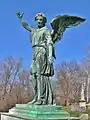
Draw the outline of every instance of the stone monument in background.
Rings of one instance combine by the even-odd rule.
[[[4,118],[8,120],[12,120],[12,116],[14,120],[39,119],[46,119],[44,120],[51,119],[67,119],[70,117],[69,113],[65,112],[62,108],[61,106],[55,104],[54,102],[52,89],[49,78],[53,76],[54,74],[53,60],[56,59],[55,51],[55,47],[54,46],[57,42],[61,40],[62,37],[65,30],[74,26],[76,26],[85,21],[85,19],[80,17],[74,16],[64,15],[60,16],[60,15],[53,18],[50,23],[52,28],[52,31],[49,30],[46,25],[47,20],[46,16],[42,13],[37,13],[35,17],[35,21],[37,22],[37,28],[35,28],[32,26],[27,24],[23,19],[23,17],[24,13],[17,12],[19,13],[16,13],[18,18],[25,29],[31,33],[31,37],[30,41],[32,46],[32,62],[31,66],[30,71],[32,77],[34,93],[34,97],[33,100],[26,104],[15,104],[17,105],[13,108],[9,110],[9,113],[0,115],[2,116],[2,120],[4,120]]]
[[[80,108],[85,110],[86,108],[86,107],[85,94],[84,93],[85,89],[85,85],[86,84],[82,83],[81,92],[81,97],[79,103]]]

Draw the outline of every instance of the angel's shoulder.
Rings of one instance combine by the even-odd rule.
[[[45,28],[45,32],[52,32],[50,30],[46,25]]]
[[[45,30],[49,30],[49,29],[46,25],[44,28]]]

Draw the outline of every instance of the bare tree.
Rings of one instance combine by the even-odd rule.
[[[75,98],[79,99],[80,89],[79,91],[80,87],[80,83],[79,85],[80,79],[78,78],[80,75],[80,65],[75,61],[69,61],[67,62],[65,61],[63,62],[59,65],[56,66],[56,75],[58,81],[59,81],[58,85],[60,82],[60,87],[61,89],[59,90],[62,90],[62,93],[64,96],[66,104],[68,104],[69,100],[72,99],[77,99]]]
[[[18,77],[20,72],[22,61],[21,59],[17,60],[12,57],[10,57],[6,58],[1,64],[0,77],[0,84],[2,87],[2,91],[3,93],[2,98],[4,99],[6,95],[11,93],[13,86],[16,80],[18,80]]]
[[[86,92],[85,90],[86,94],[86,101],[88,104],[90,97],[90,44],[87,48],[86,55],[83,61],[82,62],[82,69],[83,69],[87,76],[86,79],[86,83],[85,81],[86,85],[86,90],[85,88]]]
[[[25,95],[23,96],[26,96],[29,100],[29,102],[32,98],[32,95],[33,93],[31,81],[30,76],[30,72],[25,70],[24,70],[20,73],[19,80],[20,84],[22,88],[24,91]],[[23,93],[23,92],[22,91],[22,93]],[[24,97],[24,99],[25,99],[25,98]]]

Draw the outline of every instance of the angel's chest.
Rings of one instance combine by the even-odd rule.
[[[45,31],[43,30],[37,30],[33,33],[32,38],[35,40],[40,40],[44,39],[44,35]]]

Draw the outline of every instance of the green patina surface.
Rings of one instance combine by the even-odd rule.
[[[66,118],[70,117],[69,113],[68,113],[63,110],[62,111],[62,107],[58,105],[38,105],[30,104],[32,105],[28,104],[16,104],[16,107],[9,110],[9,113],[13,113],[11,114],[16,115],[20,117],[21,117],[21,116],[29,119],[30,118],[45,119],[51,119],[52,118],[53,119]]]

